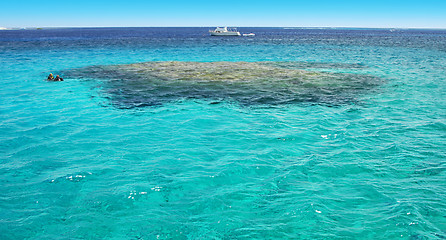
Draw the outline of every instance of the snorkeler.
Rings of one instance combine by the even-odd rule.
[[[49,81],[64,81],[63,78],[62,78],[58,75],[57,74],[55,78],[51,72],[47,79]]]
[[[55,81],[63,81],[63,78],[59,77],[59,76],[58,74],[54,80]]]

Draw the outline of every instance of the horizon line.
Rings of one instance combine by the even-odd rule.
[[[0,30],[19,30],[46,29],[77,28],[214,28],[217,26],[38,26],[16,27],[1,27],[0,25]],[[315,29],[404,29],[408,30],[412,29],[417,30],[415,29],[424,30],[446,30],[446,27],[363,27],[355,26],[357,27],[349,26],[335,26],[337,27],[329,26],[309,26],[305,27],[301,26],[236,26],[242,28],[293,28],[300,29],[298,28]]]

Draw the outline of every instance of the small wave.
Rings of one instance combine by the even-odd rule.
[[[74,174],[70,174],[63,176],[51,179],[48,179],[47,182],[50,183],[68,182],[78,182],[82,181],[89,176],[93,174],[89,172],[82,172],[80,173]]]

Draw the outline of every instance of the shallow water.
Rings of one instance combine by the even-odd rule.
[[[328,238],[351,239],[441,239],[446,237],[445,203],[446,195],[446,101],[445,96],[446,32],[429,30],[370,30],[246,28],[240,31],[257,33],[254,38],[218,38],[207,36],[207,28],[104,28],[100,29],[58,29],[35,31],[0,31],[0,239],[97,238],[130,239],[277,239],[290,238],[313,239]],[[311,94],[324,97],[279,103],[276,95],[290,97],[265,78],[264,84],[246,85],[174,81],[153,86],[145,81],[130,81],[115,74],[70,76],[68,72],[125,64],[165,61],[194,62],[272,62],[286,68],[346,76],[369,76],[378,82],[359,91],[343,88],[328,88],[329,92],[317,92],[313,86],[303,88]],[[48,72],[66,74],[64,82],[44,82]],[[287,79],[278,79],[285,85]]]
[[[103,79],[102,89],[109,94],[114,106],[124,108],[143,107],[159,105],[185,99],[198,99],[213,100],[211,104],[217,104],[223,101],[232,101],[243,106],[260,105],[270,106],[305,102],[309,103],[334,105],[354,102],[361,94],[368,93],[381,84],[383,80],[374,76],[361,74],[333,73],[301,70],[302,64],[289,62],[176,62],[152,62],[118,65],[95,66],[65,71],[65,77],[79,79]],[[315,67],[322,64],[315,63]],[[307,63],[307,67],[312,65]]]

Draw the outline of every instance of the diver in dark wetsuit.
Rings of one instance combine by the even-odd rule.
[[[60,78],[58,74],[54,80],[55,81],[63,81],[63,78]]]
[[[50,73],[47,79],[49,81],[53,81],[54,79],[54,77],[52,73]]]

